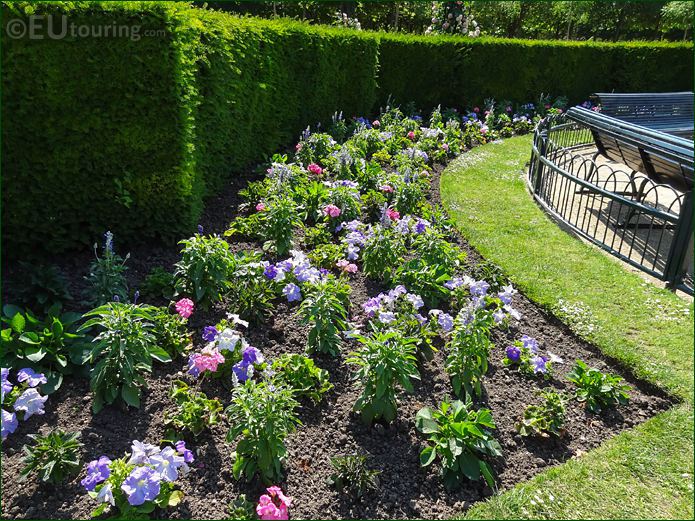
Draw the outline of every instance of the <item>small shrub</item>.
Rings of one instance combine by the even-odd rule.
[[[341,332],[347,329],[347,310],[344,304],[348,299],[350,289],[349,285],[335,278],[324,278],[316,283],[307,285],[306,295],[299,308],[299,313],[304,324],[312,324],[308,335],[307,347],[310,352],[326,353],[337,357],[341,343]]]
[[[371,470],[367,466],[367,457],[363,455],[348,455],[330,458],[334,471],[329,478],[330,484],[340,491],[344,489],[348,490],[355,496],[359,498],[371,490],[376,490],[379,485],[379,475],[382,471]]]
[[[288,253],[292,246],[294,227],[300,223],[294,201],[289,197],[284,196],[276,198],[269,203],[266,210],[265,225],[263,235],[266,240],[264,244],[263,249],[267,251],[271,251],[277,255],[282,256]]]
[[[421,466],[428,466],[439,457],[441,461],[443,478],[446,486],[451,489],[460,484],[461,477],[465,477],[472,481],[477,481],[483,478],[491,488],[495,485],[491,466],[481,458],[501,456],[501,447],[487,430],[497,428],[488,409],[473,410],[471,401],[462,402],[457,400],[451,403],[444,401],[438,411],[425,407],[416,414],[416,428],[422,433],[428,436],[429,445],[420,453]]]
[[[506,355],[503,361],[504,365],[510,367],[517,367],[520,373],[530,376],[540,375],[547,379],[552,376],[552,364],[548,357],[539,354],[537,341],[533,338],[523,335],[521,340],[517,340],[511,345],[506,348]]]
[[[250,521],[258,519],[258,518],[254,504],[248,501],[245,494],[240,494],[235,500],[231,502],[228,508],[228,515],[226,519],[238,521]]]
[[[175,293],[175,279],[174,275],[163,268],[159,266],[155,266],[150,271],[141,285],[140,289],[143,296],[154,299],[159,298],[167,300],[173,300]]]
[[[296,397],[305,397],[311,399],[315,404],[320,402],[324,394],[332,389],[333,387],[329,380],[329,376],[328,372],[317,367],[312,359],[302,355],[296,354],[283,354],[273,362],[272,368],[276,373],[276,378],[280,381],[285,383],[293,392]]]
[[[91,305],[98,306],[110,302],[116,298],[124,302],[128,300],[127,282],[124,274],[127,269],[126,263],[131,254],[126,255],[125,259],[116,254],[113,248],[113,236],[112,232],[106,232],[102,256],[98,256],[97,243],[94,244],[95,259],[90,266],[89,273],[86,279],[90,286],[88,290]]]
[[[388,282],[391,278],[392,274],[402,261],[402,257],[405,252],[405,246],[401,237],[389,229],[377,225],[373,230],[373,234],[366,240],[362,253],[363,269],[365,274],[371,278]]]
[[[233,256],[229,273],[229,288],[226,300],[232,312],[240,315],[246,319],[259,320],[268,315],[273,307],[272,301],[275,296],[274,282],[264,275],[264,268],[262,264],[262,254],[258,252],[239,252]]]
[[[56,303],[62,303],[73,300],[73,298],[68,289],[67,281],[63,275],[56,266],[35,265],[27,262],[19,262],[20,265],[26,275],[26,279],[20,289],[20,295],[22,302],[31,309],[45,313]]]
[[[167,429],[167,441],[174,442],[180,438],[179,433],[189,433],[196,437],[200,435],[205,429],[217,424],[222,410],[222,404],[217,399],[208,399],[204,392],[191,389],[187,384],[180,380],[176,380],[173,384],[170,395],[175,404],[175,412],[165,415],[165,425]]]
[[[543,402],[539,405],[530,405],[525,409],[523,419],[516,426],[516,428],[522,436],[528,436],[532,434],[551,434],[557,436],[562,436],[564,432],[564,426],[566,411],[567,396],[552,390],[547,389],[539,393]]]
[[[314,266],[321,268],[330,269],[335,268],[337,262],[345,257],[344,246],[337,244],[330,243],[328,244],[321,244],[308,253],[308,256]]]
[[[175,286],[177,294],[191,296],[202,308],[208,308],[212,304],[219,301],[228,287],[228,277],[231,261],[231,256],[228,243],[220,237],[197,234],[192,237],[178,242],[182,246],[181,259],[175,266]]]
[[[263,482],[270,483],[282,479],[282,462],[287,452],[284,442],[286,436],[295,430],[296,425],[301,424],[295,413],[298,404],[294,398],[292,390],[268,381],[256,382],[249,378],[245,383],[235,387],[231,403],[225,412],[230,425],[226,440],[231,443],[241,436],[234,453],[232,470],[234,478],[239,480],[243,474],[250,481],[257,472]]]
[[[318,223],[316,226],[305,228],[304,233],[304,244],[310,248],[327,244],[331,242],[333,238],[325,223]]]
[[[568,380],[572,382],[578,387],[574,394],[578,401],[585,403],[587,409],[593,413],[600,413],[604,408],[616,405],[624,405],[628,403],[629,397],[628,393],[629,387],[620,376],[608,373],[603,373],[597,369],[591,368],[583,361],[577,360],[573,369],[567,376]]]
[[[86,360],[92,365],[90,373],[90,387],[94,395],[92,407],[94,413],[99,412],[105,404],[111,404],[118,399],[131,406],[140,407],[141,387],[145,386],[144,373],[151,372],[153,359],[163,362],[171,362],[171,357],[163,348],[158,346],[153,330],[152,307],[116,302],[112,302],[94,309],[84,315],[88,319],[80,329],[96,326],[101,330],[94,340],[94,345]]]
[[[25,456],[23,461],[25,465],[21,472],[21,479],[25,479],[32,474],[38,474],[42,481],[57,484],[74,475],[79,471],[80,459],[79,453],[83,445],[79,440],[80,433],[67,433],[59,429],[51,431],[48,435],[32,434],[27,436],[33,440],[33,444],[23,446]]]
[[[415,358],[417,339],[403,336],[399,331],[379,331],[369,336],[355,336],[362,346],[359,351],[351,353],[347,363],[357,366],[354,378],[362,388],[362,392],[354,406],[354,410],[361,413],[362,420],[367,424],[383,419],[386,423],[393,421],[397,413],[397,405],[396,392],[399,385],[408,392],[413,392],[412,379],[420,379]]]
[[[444,265],[430,265],[420,258],[414,258],[402,264],[396,268],[392,281],[396,284],[401,284],[405,286],[422,297],[428,307],[435,307],[449,294],[443,284],[451,278]]]

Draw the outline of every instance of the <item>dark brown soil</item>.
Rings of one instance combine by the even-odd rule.
[[[480,404],[490,408],[498,427],[494,434],[503,447],[504,456],[493,463],[501,491],[545,469],[586,452],[621,431],[635,426],[671,405],[667,397],[635,379],[520,294],[514,306],[523,314],[521,321],[507,331],[495,330],[490,370],[485,380],[485,395]],[[317,364],[328,371],[334,388],[320,405],[304,404],[299,415],[303,424],[287,441],[286,479],[280,485],[293,500],[290,512],[293,519],[368,518],[441,519],[460,514],[475,502],[494,493],[479,483],[465,482],[457,492],[445,491],[436,468],[421,469],[418,454],[424,445],[414,426],[414,416],[422,406],[434,407],[453,390],[443,369],[444,353],[440,350],[431,362],[420,365],[421,379],[412,395],[401,394],[397,421],[388,426],[365,427],[351,410],[359,392],[351,386],[351,369],[343,362],[352,345],[344,345],[339,358],[315,357]],[[82,474],[56,488],[31,479],[20,483],[21,449],[29,434],[55,427],[81,432],[86,462],[103,454],[113,458],[123,456],[135,439],[158,444],[164,433],[162,422],[164,413],[171,405],[167,394],[173,379],[184,377],[184,360],[158,365],[149,379],[140,410],[109,407],[92,416],[88,381],[70,378],[46,403],[46,415],[31,418],[3,443],[2,476],[2,518],[87,518],[95,505],[79,484]],[[564,377],[574,360],[579,358],[600,369],[623,374],[633,388],[629,405],[597,415],[587,414],[575,401],[568,406],[567,434],[563,439],[521,438],[513,428],[527,405],[536,401],[534,391],[542,387],[569,388]],[[222,423],[192,444],[198,456],[193,470],[181,483],[186,498],[178,507],[158,513],[163,518],[223,519],[228,506],[241,492],[254,501],[264,490],[259,483],[236,482],[232,477],[230,456],[234,446],[225,443],[226,426]],[[295,316],[295,306],[281,302],[267,322],[250,327],[246,338],[271,359],[284,352],[304,353],[307,332]],[[522,376],[501,365],[505,345],[525,333],[538,339],[542,347],[565,359],[565,364],[557,364],[554,379],[546,382]],[[370,466],[381,471],[379,490],[367,494],[359,501],[335,491],[327,483],[331,457],[353,453],[368,453]],[[233,216],[239,200],[236,194],[252,176],[237,179],[224,193],[209,202],[202,223],[207,232],[222,232]],[[132,251],[128,281],[134,289],[153,265],[169,267],[177,260],[177,247],[153,246]],[[59,267],[69,276],[73,293],[80,295],[91,254],[87,252],[59,259]],[[363,320],[361,304],[384,289],[358,274],[353,278],[351,320]],[[202,328],[219,320],[226,313],[223,305],[207,313],[196,312],[190,322],[199,345]],[[231,392],[218,381],[205,382],[203,390],[227,404]],[[439,202],[438,188],[440,168],[433,174],[432,202]],[[459,238],[473,263],[481,257]],[[21,275],[8,269],[9,282],[19,283]],[[249,244],[233,243],[234,250],[255,247]]]

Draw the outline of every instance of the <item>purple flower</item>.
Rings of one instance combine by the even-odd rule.
[[[1,432],[2,440],[6,439],[8,435],[14,433],[18,426],[18,420],[16,414],[7,411],[2,408],[1,428]]]
[[[47,384],[47,379],[43,373],[36,373],[33,369],[29,368],[23,368],[18,371],[17,376],[17,381],[22,382],[26,381],[29,387],[35,387],[41,384]]]
[[[272,280],[277,276],[278,272],[278,270],[276,266],[272,264],[267,265],[264,270],[264,275],[268,278]]]
[[[96,485],[106,480],[110,475],[110,471],[109,466],[111,461],[107,456],[102,456],[97,460],[92,461],[86,466],[87,475],[81,482],[81,483],[87,491],[92,491],[95,489]]]
[[[178,469],[186,464],[183,457],[178,455],[174,449],[170,447],[165,447],[159,454],[153,455],[150,459],[150,464],[153,465],[155,471],[161,476],[162,480],[172,482],[178,478]]]
[[[108,503],[115,507],[115,499],[113,495],[112,488],[110,484],[105,484],[100,490],[97,495],[96,500],[100,503]]]
[[[202,338],[207,342],[214,342],[217,337],[219,333],[215,326],[206,326],[203,331]]]
[[[157,498],[160,491],[160,476],[150,467],[141,466],[134,469],[121,485],[121,489],[126,495],[129,503],[134,506],[142,505],[146,501],[151,501]]]
[[[446,313],[438,313],[438,323],[444,332],[448,332],[452,330],[454,325],[454,320],[452,316]]]
[[[413,316],[417,319],[421,326],[426,324],[427,322],[427,318],[418,313]]]
[[[389,324],[395,321],[395,314],[391,312],[387,312],[383,311],[379,313],[379,321],[383,323],[384,324]]]
[[[369,317],[373,317],[374,315],[380,308],[381,300],[377,297],[371,298],[363,304],[363,308],[365,312]]]
[[[528,349],[531,353],[536,354],[538,350],[538,343],[536,339],[528,336],[524,335],[520,338],[524,348]]]
[[[506,348],[506,355],[508,359],[512,362],[516,363],[519,362],[521,355],[521,351],[519,347],[515,345],[511,345]]]
[[[233,372],[236,377],[240,382],[244,382],[248,379],[253,375],[253,366],[249,364],[246,364],[242,362],[239,362],[232,367]]]
[[[252,346],[248,346],[242,350],[242,362],[248,364],[259,364],[263,362],[264,358],[261,352],[256,348]]]
[[[128,462],[130,464],[145,464],[149,463],[149,458],[160,452],[159,447],[154,445],[141,442],[137,440],[133,440],[131,448],[131,456]]]
[[[493,319],[495,323],[495,324],[499,324],[503,322],[506,317],[506,314],[502,308],[496,310],[493,314]]]
[[[510,285],[502,287],[502,291],[498,292],[498,296],[501,301],[506,305],[510,305],[514,294],[518,292]]]
[[[301,300],[302,296],[300,288],[294,283],[288,283],[283,289],[283,295],[287,297],[288,302],[298,301]]]
[[[183,456],[185,463],[192,463],[194,460],[194,456],[192,451],[186,448],[185,441],[179,439],[175,445],[177,452]]]
[[[464,283],[463,279],[459,277],[456,277],[451,280],[444,283],[444,287],[448,288],[446,289],[452,290],[456,289],[462,285],[464,284]]]
[[[536,356],[531,358],[530,362],[533,368],[535,374],[541,373],[544,374],[548,372],[547,363],[547,359],[542,356]]]
[[[198,224],[197,228],[198,232],[198,233],[202,235],[204,233],[204,229],[202,225]]]
[[[195,377],[199,376],[200,372],[199,368],[196,366],[195,362],[195,358],[196,354],[194,353],[189,355],[188,368],[187,373]]]
[[[23,411],[24,413],[23,419],[26,420],[35,414],[40,415],[44,415],[44,404],[48,397],[46,396],[41,396],[35,388],[26,389],[23,394],[18,397],[14,404],[14,411]]]
[[[10,369],[8,368],[1,368],[1,391],[2,401],[4,401],[4,397],[6,393],[12,392],[13,387],[12,383],[8,381]]]
[[[470,286],[470,293],[475,297],[481,297],[486,295],[488,290],[490,286],[485,280],[481,280],[473,282]]]
[[[407,289],[402,285],[398,285],[387,293],[389,298],[395,300],[401,295],[407,294]]]
[[[425,232],[429,223],[426,220],[419,218],[414,228],[414,232],[417,234],[421,234]]]
[[[424,302],[422,298],[418,295],[414,294],[408,294],[406,297],[407,299],[414,307],[417,310],[424,306]]]

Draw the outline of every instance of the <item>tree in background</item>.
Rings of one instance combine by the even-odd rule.
[[[619,41],[623,40],[686,39],[692,34],[693,4],[687,1],[666,2],[658,1],[569,1],[541,2],[528,0],[506,1],[438,1],[432,2],[416,1],[398,2],[376,1],[335,1],[304,0],[296,2],[194,2],[194,4],[241,14],[271,18],[286,17],[318,24],[330,24],[356,27],[358,23],[361,29],[433,34],[442,33],[472,36],[483,35],[512,38]]]
[[[688,31],[692,29],[693,19],[694,13],[692,1],[674,1],[666,3],[661,10],[662,26],[665,31],[674,30],[683,31],[683,40],[687,40]]]

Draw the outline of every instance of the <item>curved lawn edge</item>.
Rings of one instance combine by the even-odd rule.
[[[693,518],[693,305],[627,271],[620,263],[564,232],[535,203],[524,185],[525,166],[530,156],[531,136],[522,136],[476,148],[462,155],[448,166],[441,177],[441,196],[450,216],[469,243],[487,259],[499,265],[512,282],[528,297],[570,325],[577,333],[593,343],[605,354],[619,361],[630,371],[680,399],[683,403],[612,439],[588,454],[542,473],[530,480],[469,510],[465,518]]]

